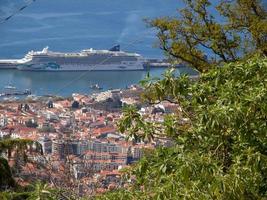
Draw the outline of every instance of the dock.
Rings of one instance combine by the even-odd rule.
[[[8,86],[5,86],[3,91],[4,92],[0,93],[0,97],[9,96],[18,96],[25,95],[29,95],[31,94],[31,90],[29,89],[21,90],[17,90],[17,88],[11,85],[6,85]]]
[[[162,68],[171,68],[169,67],[175,68],[179,68],[186,67],[186,64],[180,63],[182,64],[173,64],[168,61],[165,59],[147,59],[147,61],[144,65],[144,69]]]

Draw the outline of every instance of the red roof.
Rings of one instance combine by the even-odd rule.
[[[94,131],[92,132],[100,134],[107,133],[111,133],[116,132],[116,129],[112,126],[106,126],[106,127],[94,129]]]

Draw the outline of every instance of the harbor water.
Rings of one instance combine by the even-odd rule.
[[[54,95],[67,97],[72,95],[72,93],[90,94],[96,91],[90,86],[97,84],[104,89],[100,91],[112,89],[122,89],[127,87],[133,84],[137,84],[146,77],[148,71],[101,71],[59,72],[42,72],[30,71],[8,70],[2,69],[0,72],[0,91],[2,91],[6,85],[11,85],[17,88],[17,90],[22,91],[26,89],[31,89],[32,94],[40,96],[47,95]],[[157,69],[150,69],[150,73],[151,77],[160,77],[164,73],[165,69],[159,68]],[[180,68],[176,70],[178,76],[180,73],[184,73],[193,74],[192,70],[185,68]]]

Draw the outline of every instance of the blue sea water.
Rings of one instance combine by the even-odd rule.
[[[9,20],[4,23],[0,24],[0,58],[19,58],[23,56],[30,50],[40,50],[47,46],[56,51],[78,51],[91,47],[97,49],[106,49],[116,44],[121,44],[122,50],[137,52],[147,57],[163,57],[163,53],[159,50],[153,47],[156,42],[155,31],[147,26],[144,19],[177,14],[177,8],[182,7],[182,0],[92,0],[37,0]],[[0,0],[0,21],[12,14],[25,5],[30,0]]]
[[[99,71],[77,72],[43,72],[29,71],[7,70],[0,70],[0,93],[6,85],[10,84],[16,86],[18,90],[22,91],[26,89],[30,89],[36,95],[52,95],[63,96],[67,97],[74,93],[89,94],[100,91],[95,91],[91,89],[91,86],[95,84],[99,84],[99,86],[103,87],[103,91],[111,89],[122,89],[127,87],[133,84],[137,84],[146,77],[148,71]],[[164,70],[162,69],[154,69],[150,71],[150,77],[160,77]],[[193,72],[187,68],[182,68],[177,71],[177,76],[181,73],[186,73],[190,74]]]
[[[182,0],[106,0],[37,0],[20,12],[16,12],[30,1],[28,0],[0,0],[0,22],[12,14],[16,13],[13,17],[3,23],[0,23],[0,59],[7,58],[22,58],[29,50],[40,50],[47,46],[54,51],[71,52],[89,48],[100,49],[107,49],[116,44],[120,44],[122,49],[126,51],[139,53],[148,58],[164,58],[163,52],[154,47],[157,41],[155,30],[147,27],[143,19],[165,16],[177,15],[177,8],[182,7]],[[29,88],[37,95],[53,94],[56,95],[68,96],[75,92],[78,93],[91,93],[90,84],[98,84],[105,89],[114,88],[124,88],[129,85],[137,83],[144,78],[147,72],[143,71],[125,72],[45,72],[25,72],[13,70],[0,70],[0,91],[6,84],[12,84],[21,90]],[[163,73],[164,69],[153,69],[150,73],[154,76],[159,76]]]

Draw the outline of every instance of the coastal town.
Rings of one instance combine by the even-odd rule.
[[[47,1],[35,0],[0,0],[0,200],[229,200],[267,200],[267,25],[267,0],[159,0],[155,1],[141,0],[130,1],[120,0],[109,1],[97,0],[86,1],[78,0]]]
[[[16,166],[18,177],[16,181],[22,185],[26,185],[35,180],[43,180],[49,183],[55,187],[60,186],[60,188],[72,188],[76,194],[81,195],[87,194],[94,195],[105,192],[109,190],[121,187],[126,187],[130,180],[125,181],[121,176],[123,170],[142,158],[145,149],[153,149],[159,146],[168,146],[172,145],[172,141],[165,138],[158,139],[151,142],[145,141],[135,141],[127,138],[127,134],[123,134],[118,131],[117,123],[120,119],[122,115],[122,107],[128,105],[134,105],[138,107],[141,115],[147,116],[147,120],[162,122],[165,114],[174,113],[178,106],[169,102],[164,102],[154,105],[148,105],[142,102],[140,98],[143,88],[133,85],[126,90],[111,90],[90,95],[73,94],[71,98],[55,98],[49,97],[36,100],[24,100],[9,102],[2,102],[0,108],[0,138],[25,139],[38,142],[33,148],[29,147],[26,153],[27,157],[27,162],[19,153],[14,150],[8,158],[10,167]],[[41,152],[32,151],[40,144]]]

